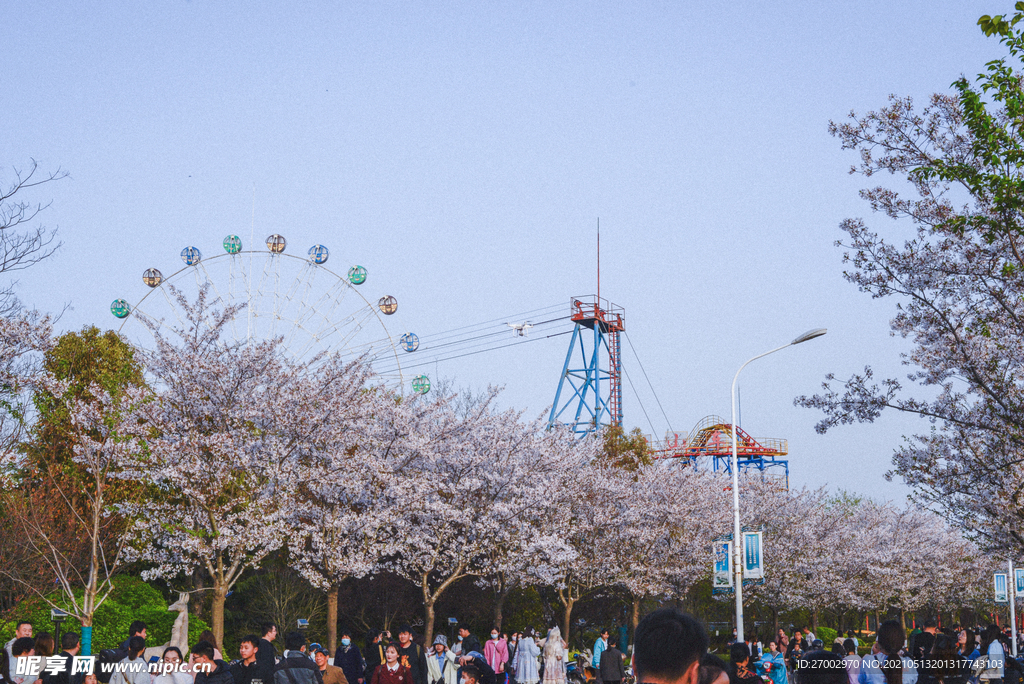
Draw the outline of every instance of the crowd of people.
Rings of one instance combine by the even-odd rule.
[[[845,679],[834,684],[1021,684],[1024,680],[1024,665],[1009,655],[1012,651],[1010,630],[991,625],[985,628],[953,626],[939,629],[935,620],[926,620],[923,629],[914,629],[908,637],[898,621],[886,621],[879,627],[869,653],[859,656],[860,641],[852,630],[844,637],[838,635],[828,647],[807,628],[795,630],[791,636],[782,630],[766,644],[755,636],[729,643],[730,668],[729,673],[732,684],[798,684],[798,674],[810,653],[829,653],[842,663]]]
[[[367,633],[362,651],[353,641],[352,634],[344,631],[333,657],[320,643],[309,643],[302,631],[285,634],[280,657],[275,647],[279,632],[273,623],[262,624],[262,636],[250,635],[241,639],[237,659],[226,663],[212,633],[204,632],[185,658],[179,647],[168,646],[151,662],[146,659],[146,624],[134,621],[121,648],[100,652],[96,666],[80,672],[74,665],[81,648],[78,634],[69,631],[59,638],[60,652],[53,636],[45,631],[34,637],[31,623],[21,622],[0,655],[0,684],[568,684],[569,649],[556,626],[543,635],[532,630],[505,634],[494,628],[484,644],[461,625],[451,647],[445,635],[436,635],[429,647],[417,640],[411,627],[400,627],[395,640],[387,629]],[[694,618],[667,607],[645,617],[635,632],[631,665],[640,684],[1024,684],[1024,667],[1011,656],[1010,634],[993,624],[985,628],[938,628],[934,620],[908,635],[897,620],[881,623],[868,655],[859,656],[860,640],[852,631],[827,646],[808,629],[796,629],[790,637],[783,629],[766,645],[755,637],[729,643],[729,664],[709,652],[707,632]],[[603,629],[592,650],[590,675],[581,679],[599,684],[622,684],[629,674],[623,651]],[[36,673],[18,665],[19,659],[34,658],[43,664]]]
[[[167,646],[153,664],[145,659],[147,627],[142,621],[132,622],[127,639],[116,649],[101,651],[92,672],[75,672],[74,661],[80,651],[79,635],[70,631],[61,637],[61,652],[56,655],[52,635],[44,632],[33,638],[31,623],[18,623],[15,636],[0,654],[0,684],[566,684],[569,650],[557,626],[543,635],[532,630],[507,634],[494,629],[484,644],[463,625],[450,648],[446,635],[437,635],[428,649],[416,640],[412,627],[400,627],[395,640],[387,629],[368,633],[361,652],[350,632],[343,632],[333,658],[320,643],[308,643],[302,631],[285,634],[282,656],[278,656],[274,643],[278,637],[277,625],[269,622],[262,624],[262,636],[248,635],[241,640],[237,659],[225,663],[212,632],[203,632],[186,657],[177,646]],[[602,684],[618,684],[626,677],[623,652],[609,640],[609,630],[602,630],[593,650],[593,669]],[[18,671],[17,659],[37,657],[41,667],[38,673]]]

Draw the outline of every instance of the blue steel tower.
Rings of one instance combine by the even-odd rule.
[[[594,295],[571,299],[571,317],[575,325],[549,418],[549,426],[559,423],[567,424],[578,437],[592,432],[603,426],[622,426],[622,406],[620,334],[624,329],[624,310]]]

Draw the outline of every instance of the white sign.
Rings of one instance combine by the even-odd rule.
[[[1008,575],[1005,573],[994,573],[994,599],[996,604],[1008,604],[1009,598]]]
[[[763,567],[762,546],[762,532],[742,532],[743,544],[743,557],[744,561],[743,572],[744,578],[753,580],[763,579],[764,575]]]
[[[713,579],[713,589],[725,589],[734,587],[733,579],[732,564],[732,543],[729,541],[715,541],[713,545],[714,568]]]

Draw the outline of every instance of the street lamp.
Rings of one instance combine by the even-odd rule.
[[[733,538],[734,560],[733,568],[736,605],[736,619],[737,641],[741,643],[744,639],[742,590],[742,576],[743,572],[738,481],[738,441],[736,423],[737,408],[736,389],[738,378],[741,371],[752,362],[763,357],[791,346],[796,345],[826,334],[827,330],[823,328],[808,331],[786,344],[758,355],[745,362],[739,369],[734,377],[731,390],[732,408],[732,458],[731,465],[733,481],[732,485],[733,495],[734,529]]]
[[[55,626],[56,637],[55,641],[58,647],[60,646],[61,632],[61,625],[69,616],[68,612],[54,608],[51,611],[51,620]]]

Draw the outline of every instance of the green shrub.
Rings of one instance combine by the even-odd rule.
[[[161,592],[136,577],[120,576],[114,579],[115,587],[111,594],[95,612],[92,636],[92,652],[97,653],[102,649],[118,647],[128,636],[128,628],[133,620],[141,620],[147,624],[147,644],[158,645],[169,641],[173,624],[179,613],[167,610],[168,605]],[[0,623],[0,644],[13,637],[16,624],[21,621],[31,621],[36,636],[43,631],[54,633],[54,626],[50,618],[50,606],[40,598],[32,597],[19,603],[10,614],[10,620]],[[209,628],[206,622],[189,615],[189,644],[197,643],[200,632]],[[78,620],[70,618],[61,625],[62,634],[70,631],[81,632],[81,625]],[[71,610],[59,593],[55,592],[50,598],[65,610]]]
[[[826,627],[819,627],[816,634],[817,638],[821,639],[826,649],[828,649],[834,641],[837,635],[837,631],[834,629]]]

